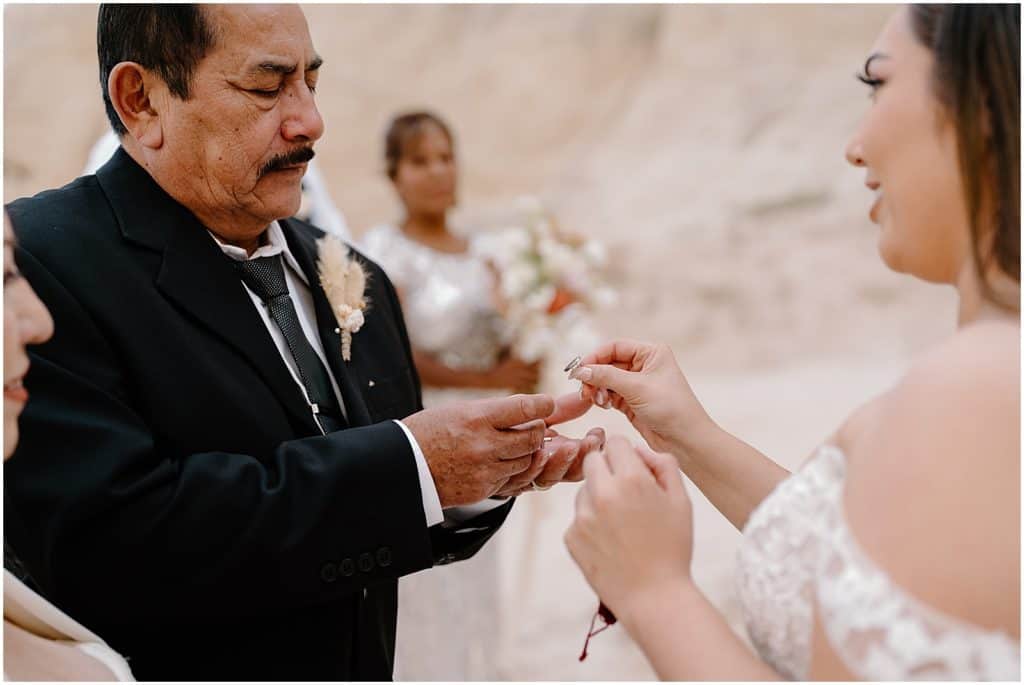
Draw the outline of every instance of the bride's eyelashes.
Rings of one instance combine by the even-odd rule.
[[[859,73],[855,76],[860,82],[870,87],[870,95],[873,97],[881,86],[885,83],[884,79],[877,78],[873,77],[866,73]]]
[[[881,79],[872,77],[865,73],[856,73],[856,78],[863,83],[872,87],[876,87],[885,82]]]
[[[856,76],[857,79],[870,87],[871,91],[870,95],[873,99],[878,89],[885,83],[885,80],[874,76],[871,68],[874,61],[881,60],[885,60],[889,57],[881,52],[877,52],[870,55],[865,61],[860,71]]]

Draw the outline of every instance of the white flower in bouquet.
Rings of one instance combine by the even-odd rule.
[[[522,261],[515,261],[502,272],[501,287],[503,296],[510,301],[521,301],[530,294],[538,280],[539,276],[535,267]]]
[[[588,265],[593,268],[602,269],[606,267],[608,263],[608,255],[606,246],[600,242],[591,240],[585,242],[580,250]]]
[[[607,251],[599,242],[563,233],[536,197],[517,198],[516,204],[525,215],[523,227],[505,229],[488,242],[487,253],[501,271],[501,292],[505,300],[510,345],[516,355],[527,361],[537,361],[563,352],[567,342],[580,337],[573,332],[594,331],[587,317],[593,309],[610,300],[611,290],[601,283],[601,272],[607,264]]]
[[[619,293],[610,287],[603,286],[596,288],[593,292],[593,301],[598,308],[611,308],[617,305],[619,301]]]
[[[556,295],[556,289],[553,284],[547,283],[533,290],[525,295],[521,302],[523,307],[529,312],[535,312],[546,313]]]
[[[580,255],[568,245],[551,238],[538,240],[537,251],[544,271],[549,279],[556,282],[565,280],[580,270],[581,264]]]
[[[532,246],[532,238],[530,233],[522,227],[512,226],[496,230],[479,240],[479,248],[482,253],[499,263],[510,263],[519,259],[523,253],[528,252]]]
[[[555,332],[543,314],[537,313],[533,316],[526,317],[519,325],[516,330],[514,347],[516,356],[529,363],[542,360],[549,356],[556,339]]]

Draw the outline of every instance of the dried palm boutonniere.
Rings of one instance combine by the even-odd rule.
[[[317,265],[321,285],[338,323],[342,341],[342,356],[345,361],[351,361],[352,336],[364,325],[364,313],[369,306],[365,296],[367,276],[360,262],[352,255],[348,246],[335,236],[327,235],[317,241],[318,258]]]

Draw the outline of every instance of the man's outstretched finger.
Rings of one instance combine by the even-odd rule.
[[[593,403],[576,392],[566,394],[556,398],[554,411],[546,420],[547,426],[552,426],[576,419],[585,414],[592,406]]]

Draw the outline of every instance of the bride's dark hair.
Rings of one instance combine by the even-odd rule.
[[[386,169],[388,177],[394,180],[396,176],[399,163],[409,142],[414,140],[421,135],[425,126],[430,125],[436,126],[446,137],[450,146],[454,150],[454,139],[448,126],[441,118],[431,112],[423,111],[418,111],[400,114],[394,117],[388,127],[385,137],[385,155]]]
[[[916,38],[933,52],[935,63],[933,78],[935,93],[955,124],[960,168],[972,234],[973,260],[982,278],[993,259],[1002,272],[1020,283],[1020,8],[1019,4],[991,5],[910,5],[911,26]],[[994,216],[981,217],[983,196],[991,201]],[[988,281],[983,283],[987,295],[995,299]],[[1001,303],[1019,309],[1019,301]]]

